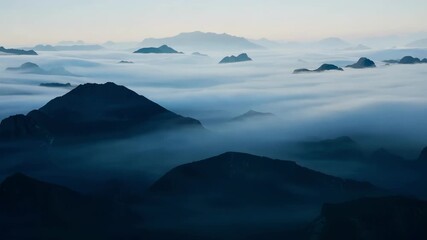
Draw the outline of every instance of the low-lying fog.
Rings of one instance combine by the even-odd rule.
[[[373,149],[380,147],[387,147],[410,159],[415,159],[421,148],[427,146],[427,129],[424,124],[427,117],[427,65],[387,65],[381,61],[392,57],[398,59],[406,55],[404,50],[306,52],[302,51],[268,50],[249,51],[252,62],[229,64],[218,64],[222,57],[240,52],[208,53],[208,57],[191,55],[191,53],[172,55],[147,55],[104,50],[88,52],[40,52],[38,56],[0,56],[0,119],[19,113],[25,113],[42,106],[54,97],[65,94],[71,89],[40,87],[40,83],[56,82],[76,85],[88,82],[102,83],[111,81],[129,88],[174,112],[200,120],[206,128],[215,134],[215,138],[202,142],[194,137],[188,141],[194,141],[194,153],[181,157],[189,162],[226,151],[243,151],[275,157],[285,157],[262,146],[271,146],[283,141],[333,138],[346,135]],[[292,75],[293,70],[299,68],[315,69],[323,63],[331,63],[343,67],[365,56],[373,58],[378,68],[357,70],[346,68],[344,72],[331,72]],[[44,69],[63,67],[79,77],[26,74],[4,71],[8,67],[16,67],[26,62],[34,62]],[[250,110],[273,113],[275,118],[265,121],[230,123],[230,119]],[[140,146],[137,138],[114,143],[117,149],[130,148],[143,148],[146,153],[151,151],[149,145]],[[408,50],[415,57],[427,57],[426,50]],[[120,60],[132,61],[134,64],[118,64]],[[173,145],[174,140],[169,139],[168,146]],[[161,148],[154,151],[162,152],[167,149]],[[104,158],[113,158],[108,153]]]

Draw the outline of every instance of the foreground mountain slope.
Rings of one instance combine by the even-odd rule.
[[[297,229],[308,224],[316,217],[323,203],[328,202],[338,202],[368,196],[375,196],[384,192],[368,183],[347,180],[331,176],[299,166],[295,162],[278,160],[243,153],[229,152],[214,157],[176,167],[167,173],[151,186],[146,195],[143,215],[151,220],[145,227],[160,236],[167,240],[165,233],[173,234],[177,236],[184,234],[191,236],[198,236],[198,239],[247,239],[262,233]]]
[[[64,187],[40,181],[19,173],[6,178],[0,185],[0,230],[0,238],[5,239],[117,239],[113,236],[119,233],[119,235],[126,233],[125,228],[125,224],[130,223],[131,216],[119,209],[102,201],[96,201]]]
[[[299,166],[295,162],[278,160],[241,153],[230,152],[204,160],[180,166],[170,171],[156,182],[150,189],[150,193],[154,195],[170,195],[187,197],[193,195],[217,195],[219,199],[232,200],[241,203],[245,202],[250,203],[275,202],[277,203],[311,201],[309,197],[316,197],[316,201],[323,199],[334,200],[375,193],[377,189],[368,183],[346,180],[330,176]]]
[[[427,202],[404,197],[384,197],[382,198],[367,198],[339,204],[328,204],[324,205],[320,216],[311,227],[308,239],[319,240],[339,240],[343,239],[356,240],[389,240],[412,239],[427,239]]]

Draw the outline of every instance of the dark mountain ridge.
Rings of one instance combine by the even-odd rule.
[[[147,54],[182,54],[182,52],[179,52],[172,48],[166,45],[163,45],[157,48],[153,47],[142,48],[134,52],[134,53]]]
[[[165,129],[174,129],[187,127],[197,129],[204,129],[199,121],[189,118],[183,117],[170,111],[142,96],[122,86],[110,82],[103,84],[89,84],[80,85],[61,97],[55,98],[39,109],[32,111],[25,116],[21,115],[16,116],[3,120],[0,124],[0,136],[18,138],[39,136],[39,132],[49,132],[54,138],[69,137],[88,138],[98,136],[112,136],[119,134],[143,133],[144,132]]]
[[[7,49],[3,47],[0,46],[0,53],[10,54],[15,55],[39,55],[33,50],[29,50],[13,49]]]

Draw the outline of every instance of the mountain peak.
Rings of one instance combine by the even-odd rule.
[[[232,120],[237,121],[247,120],[257,118],[263,118],[272,117],[275,115],[271,113],[265,113],[252,110],[249,110],[249,111],[243,114],[233,118]]]
[[[359,59],[357,63],[350,65],[349,65],[346,67],[358,69],[367,68],[374,68],[376,67],[375,63],[371,60],[365,57],[363,57]]]
[[[224,57],[219,63],[221,64],[232,63],[242,62],[251,61],[253,60],[245,53],[243,53],[237,56],[237,57],[233,55],[232,56],[228,56]]]
[[[197,31],[193,32],[185,32],[171,37],[161,38],[147,38],[142,42],[142,46],[150,46],[164,44],[171,45],[183,49],[191,51],[208,51],[213,50],[217,51],[232,50],[237,50],[258,49],[262,48],[262,47],[242,37],[235,36],[225,33],[220,34],[211,32],[206,32]]]
[[[201,127],[200,122],[194,119],[186,118],[172,112],[152,101],[123,86],[110,82],[102,84],[92,83],[88,83],[78,86],[66,94],[50,101],[38,110],[31,112],[29,116],[52,132],[58,134],[86,136],[88,135],[122,133],[129,131],[141,132],[153,130],[157,128],[180,127]]]
[[[148,54],[152,53],[157,54],[182,54],[182,52],[179,52],[165,44],[164,44],[157,48],[156,47],[152,47],[142,48],[134,52],[135,53]]]

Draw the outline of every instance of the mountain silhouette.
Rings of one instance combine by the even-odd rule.
[[[0,139],[6,140],[21,139],[28,139],[32,140],[32,139],[36,140],[40,139],[48,141],[50,139],[49,135],[49,131],[40,126],[33,118],[20,114],[22,115],[17,115],[11,116],[2,120],[0,124]]]
[[[278,222],[286,225],[290,222],[304,222],[304,225],[314,219],[324,202],[339,202],[367,196],[375,196],[383,191],[368,183],[342,179],[328,175],[302,167],[294,162],[273,159],[237,152],[228,152],[217,156],[203,160],[181,165],[168,172],[150,187],[145,197],[145,207],[144,216],[150,219],[159,235],[173,231],[195,236],[202,235],[197,239],[204,239],[215,236],[214,239],[241,239],[268,231],[279,231],[285,226],[277,227]],[[203,226],[213,226],[209,231]],[[177,221],[182,224],[176,225]]]
[[[427,58],[422,59],[410,56],[406,56],[399,60],[394,59],[388,60],[384,60],[383,62],[390,64],[412,64],[427,63]]]
[[[233,63],[249,61],[253,61],[252,60],[246,53],[243,53],[237,56],[237,57],[233,55],[231,56],[224,57],[219,63],[222,64]]]
[[[102,239],[119,234],[125,234],[127,230],[126,224],[130,224],[131,220],[131,215],[117,207],[105,202],[89,198],[65,187],[36,180],[21,173],[17,173],[6,178],[0,185],[0,230],[0,238],[5,239]]]
[[[334,70],[343,71],[343,69],[332,64],[323,64],[317,69],[313,71],[318,72],[320,72]]]
[[[54,46],[50,45],[38,45],[33,48],[34,50],[39,51],[92,51],[101,50],[105,48],[99,45],[90,45],[78,44],[74,44],[72,45],[58,45]]]
[[[189,118],[183,117],[170,111],[142,96],[122,86],[110,82],[103,84],[89,84],[80,85],[61,97],[58,97],[50,101],[38,110],[34,110],[27,114],[22,122],[24,126],[31,125],[36,125],[38,129],[42,129],[47,132],[51,133],[54,137],[78,137],[83,138],[100,135],[129,134],[133,134],[163,129],[175,129],[187,127],[197,129],[204,129],[199,121]],[[0,132],[8,132],[8,134],[14,136],[18,134],[10,130],[21,128],[10,128],[9,121],[3,120],[0,125]]]
[[[415,58],[411,56],[406,56],[402,58],[399,62],[399,64],[412,64],[421,63],[421,60],[419,58]]]
[[[166,45],[163,45],[157,48],[154,47],[142,48],[134,52],[134,53],[149,54],[153,53],[154,54],[182,54],[182,52],[179,52],[172,48]]]
[[[343,71],[343,69],[332,64],[322,64],[320,67],[314,70],[310,70],[305,68],[297,69],[292,72],[295,74],[305,73],[314,72],[321,72],[334,70],[339,71]]]
[[[69,83],[40,83],[39,85],[43,87],[49,87],[64,88],[70,88],[73,86]]]
[[[203,54],[199,52],[193,52],[192,54],[193,56],[208,57],[208,55],[207,54]]]
[[[350,65],[349,65],[345,67],[358,69],[369,68],[374,68],[376,67],[375,63],[371,60],[367,58],[363,57],[359,59],[357,63]]]
[[[349,137],[347,136],[337,138],[318,141],[312,141],[299,143],[297,147],[298,149],[298,155],[302,158],[308,159],[331,160],[364,160],[364,154],[359,145],[359,144]]]
[[[251,110],[243,114],[233,118],[232,117],[232,121],[245,121],[255,119],[264,119],[274,117],[274,114],[270,113],[265,113],[254,111],[255,110]]]
[[[398,155],[394,154],[383,148],[380,148],[372,153],[370,157],[372,160],[378,163],[391,164],[395,163],[396,164],[402,164],[405,160],[404,158]]]
[[[167,197],[172,200],[176,197],[190,198],[198,196],[208,202],[214,201],[244,204],[285,204],[285,203],[328,200],[332,201],[372,194],[378,191],[371,184],[337,178],[299,166],[295,162],[278,160],[243,153],[229,152],[218,156],[176,167],[167,173],[151,186],[149,191],[151,195]]]
[[[31,62],[27,62],[18,67],[10,67],[5,70],[7,71],[11,71],[28,74],[50,75],[69,76],[79,77],[76,75],[66,70],[65,68],[61,67],[57,67],[52,69],[46,70],[42,68],[36,64]]]
[[[255,44],[244,38],[240,37],[233,36],[228,34],[220,34],[208,32],[203,32],[197,31],[193,32],[181,33],[176,36],[165,38],[148,38],[144,40],[141,44],[143,46],[154,46],[164,44],[181,48],[190,51],[218,51],[231,50],[238,51],[252,49],[259,49],[263,47]]]
[[[310,228],[307,239],[324,240],[340,240],[344,239],[357,240],[366,240],[370,239],[381,240],[422,239],[427,239],[427,202],[405,197],[383,197],[379,198],[368,198],[337,204],[325,204],[319,217]]]
[[[17,55],[39,55],[33,50],[28,50],[12,49],[7,49],[3,47],[0,46],[0,54],[2,53],[6,54]]]
[[[358,45],[353,47],[344,48],[346,49],[344,50],[351,51],[361,51],[370,50],[371,48],[365,45],[361,44]]]
[[[123,64],[132,64],[135,62],[124,60],[122,60],[118,63]]]
[[[50,45],[46,45],[38,44],[40,45],[36,45],[33,49],[33,50],[38,51],[57,51],[57,50],[54,46]]]
[[[320,48],[325,48],[332,49],[330,48],[337,49],[341,49],[347,47],[351,46],[350,45],[349,43],[339,38],[335,37],[333,37],[329,38],[323,39],[313,44],[317,47]]]
[[[423,39],[420,39],[407,44],[406,46],[408,47],[419,48],[427,48],[427,38]]]

